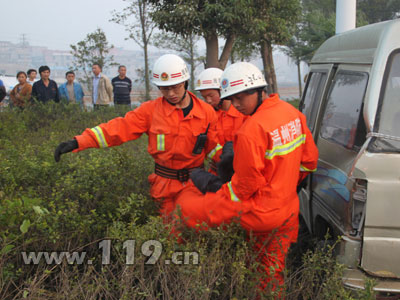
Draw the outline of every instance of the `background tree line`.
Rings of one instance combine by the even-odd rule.
[[[215,67],[224,69],[229,62],[244,61],[261,57],[269,93],[278,92],[278,88],[273,57],[273,51],[277,46],[292,59],[297,66],[300,95],[302,76],[300,69],[301,62],[309,63],[314,53],[324,41],[335,34],[336,0],[194,0],[190,1],[176,0],[124,0],[127,5],[123,11],[113,11],[111,21],[123,26],[127,34],[127,39],[131,39],[142,48],[144,56],[144,65],[136,70],[143,79],[146,100],[150,99],[151,83],[150,85],[149,46],[154,46],[164,50],[169,49],[178,52],[190,66],[192,79],[199,64],[204,63],[204,68]],[[105,67],[112,65],[114,59],[107,54],[114,47],[108,44],[105,34],[100,28],[87,35],[86,39],[71,46],[75,61],[74,69],[83,70],[86,75],[89,66],[94,62],[103,63]],[[357,27],[399,17],[400,13],[400,0],[357,0]],[[204,56],[198,50],[198,41],[204,41],[206,48]],[[194,90],[194,80],[191,81],[190,89]]]

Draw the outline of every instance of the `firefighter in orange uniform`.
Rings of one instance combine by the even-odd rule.
[[[318,151],[306,123],[305,116],[291,105],[279,99],[278,94],[272,94],[268,97],[265,92],[266,83],[264,77],[258,68],[249,63],[242,62],[230,65],[221,75],[221,99],[230,99],[237,110],[245,115],[250,116],[236,133],[233,144],[234,150],[233,167],[235,172],[230,181],[224,184],[219,178],[203,170],[192,171],[191,178],[198,190],[187,188],[178,195],[177,204],[180,208],[181,217],[188,226],[193,227],[204,222],[210,226],[216,226],[222,223],[229,223],[233,218],[238,217],[242,226],[256,237],[256,244],[261,264],[267,275],[262,280],[263,289],[269,282],[275,287],[283,283],[282,271],[285,265],[285,257],[291,243],[297,240],[299,204],[296,188],[309,172],[315,171],[317,166]],[[271,268],[275,270],[271,275]]]
[[[215,111],[208,105],[187,90],[189,74],[186,64],[180,57],[172,54],[167,54],[160,57],[155,63],[153,69],[153,82],[162,93],[162,97],[146,102],[136,109],[127,113],[124,118],[120,117],[113,119],[108,122],[84,131],[81,135],[75,136],[73,140],[61,143],[55,151],[55,160],[59,162],[61,154],[73,151],[77,152],[90,148],[100,148],[116,146],[128,141],[137,139],[145,132],[148,136],[148,152],[155,160],[155,172],[148,177],[151,187],[150,193],[153,199],[160,203],[160,213],[166,220],[175,207],[175,197],[187,184],[192,169],[202,167],[205,158],[218,159],[222,147],[218,144],[216,128],[217,117]]]
[[[237,111],[228,99],[221,100],[220,95],[220,78],[223,72],[221,69],[215,68],[209,68],[200,73],[199,78],[198,78],[196,90],[200,92],[204,100],[214,108],[218,117],[217,128],[219,145],[224,146],[226,142],[232,142],[234,135],[247,117]],[[217,174],[217,167],[215,163],[211,163],[210,168],[213,173]]]
[[[209,68],[200,73],[199,78],[198,78],[196,90],[200,92],[204,100],[216,110],[218,117],[217,127],[219,144],[223,146],[228,141],[233,141],[234,135],[246,118],[243,114],[239,113],[234,107],[229,100],[225,99],[225,101],[220,99],[220,78],[223,72],[221,69],[215,68]]]

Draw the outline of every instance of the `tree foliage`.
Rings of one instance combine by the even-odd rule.
[[[262,59],[264,72],[268,85],[268,92],[278,92],[274,63],[272,53],[273,49],[273,45],[281,45],[286,43],[293,34],[301,12],[299,0],[255,0],[251,2],[255,9],[252,18],[252,22],[248,24],[245,38],[250,43],[257,45]]]
[[[320,47],[322,43],[335,34],[336,16],[336,0],[302,0],[302,18],[298,25],[298,32],[288,45],[289,53],[293,53],[293,58],[308,62],[310,61],[316,50]],[[357,6],[356,27],[364,26],[364,25],[392,19],[399,16],[400,10],[400,0],[357,0]]]
[[[124,26],[129,35],[130,38],[143,49],[144,57],[144,69],[143,71],[146,95],[145,96],[146,100],[150,100],[150,92],[151,88],[150,83],[150,71],[148,55],[148,48],[150,44],[155,25],[152,21],[149,15],[151,12],[151,8],[145,0],[123,0],[129,4],[122,12],[113,11],[113,17],[111,21]]]
[[[98,28],[94,32],[87,34],[84,40],[80,41],[74,45],[70,45],[71,49],[72,49],[71,54],[73,55],[74,59],[73,65],[75,70],[83,72],[84,76],[83,83],[89,85],[91,81],[90,78],[91,77],[90,72],[91,68],[94,63],[101,65],[103,69],[115,65],[114,59],[113,55],[110,55],[110,50],[114,48],[114,46],[109,44],[106,37],[105,33],[102,29]]]
[[[250,43],[246,37],[244,36],[238,36],[238,38],[236,39],[231,52],[230,59],[231,63],[233,63],[241,61],[248,61],[252,59],[256,58],[256,56],[259,52],[259,47],[254,43]]]
[[[326,9],[324,10],[317,8],[306,11],[301,24],[299,24],[300,29],[297,42],[292,45],[297,48],[296,50],[297,54],[301,60],[308,62],[310,61],[316,50],[320,47],[322,43],[335,34],[336,15],[334,10],[330,12]]]
[[[365,16],[366,21],[370,24],[400,17],[400,0],[358,0],[357,4],[358,8]]]
[[[224,69],[228,60],[236,36],[242,32],[251,21],[251,17],[255,9],[251,0],[196,0],[192,1],[174,0],[159,1],[153,0],[148,0],[153,6],[154,10],[151,15],[153,19],[157,24],[160,29],[186,37],[193,35],[197,35],[204,38],[206,45],[206,67],[218,67]],[[225,38],[225,43],[221,54],[219,57],[219,39]]]
[[[199,53],[197,45],[200,39],[200,37],[193,34],[189,34],[186,38],[180,35],[167,32],[155,34],[153,42],[154,46],[165,49],[166,48],[173,50],[179,53],[180,57],[190,66],[191,79],[189,83],[189,88],[192,92],[195,88],[194,86],[195,78],[195,72],[198,65],[202,63],[204,58]]]

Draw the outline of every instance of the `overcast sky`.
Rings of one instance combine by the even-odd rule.
[[[116,47],[122,47],[125,49],[139,49],[137,45],[131,40],[125,41],[124,39],[127,35],[123,26],[110,22],[112,10],[121,11],[128,4],[122,0],[23,0],[0,0],[1,13],[0,20],[0,41],[10,41],[16,43],[21,41],[22,34],[26,34],[26,38],[31,45],[47,46],[51,49],[70,50],[69,44],[75,44],[79,41],[83,40],[88,33],[92,32],[98,27],[102,28],[105,32],[108,40]]]

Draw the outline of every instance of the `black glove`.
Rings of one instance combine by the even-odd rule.
[[[233,161],[234,155],[233,146],[233,142],[229,141],[227,142],[226,142],[223,148],[219,163],[218,162],[217,168],[218,166],[218,174],[221,179],[223,183],[230,181],[232,176],[234,172],[233,167]]]
[[[207,192],[216,192],[220,189],[223,184],[222,180],[218,177],[202,169],[196,169],[191,172],[190,177],[196,187],[204,194]]]
[[[72,151],[78,148],[78,143],[76,139],[74,139],[69,141],[60,143],[56,149],[54,155],[55,161],[58,162],[59,162],[61,154],[64,154]]]

